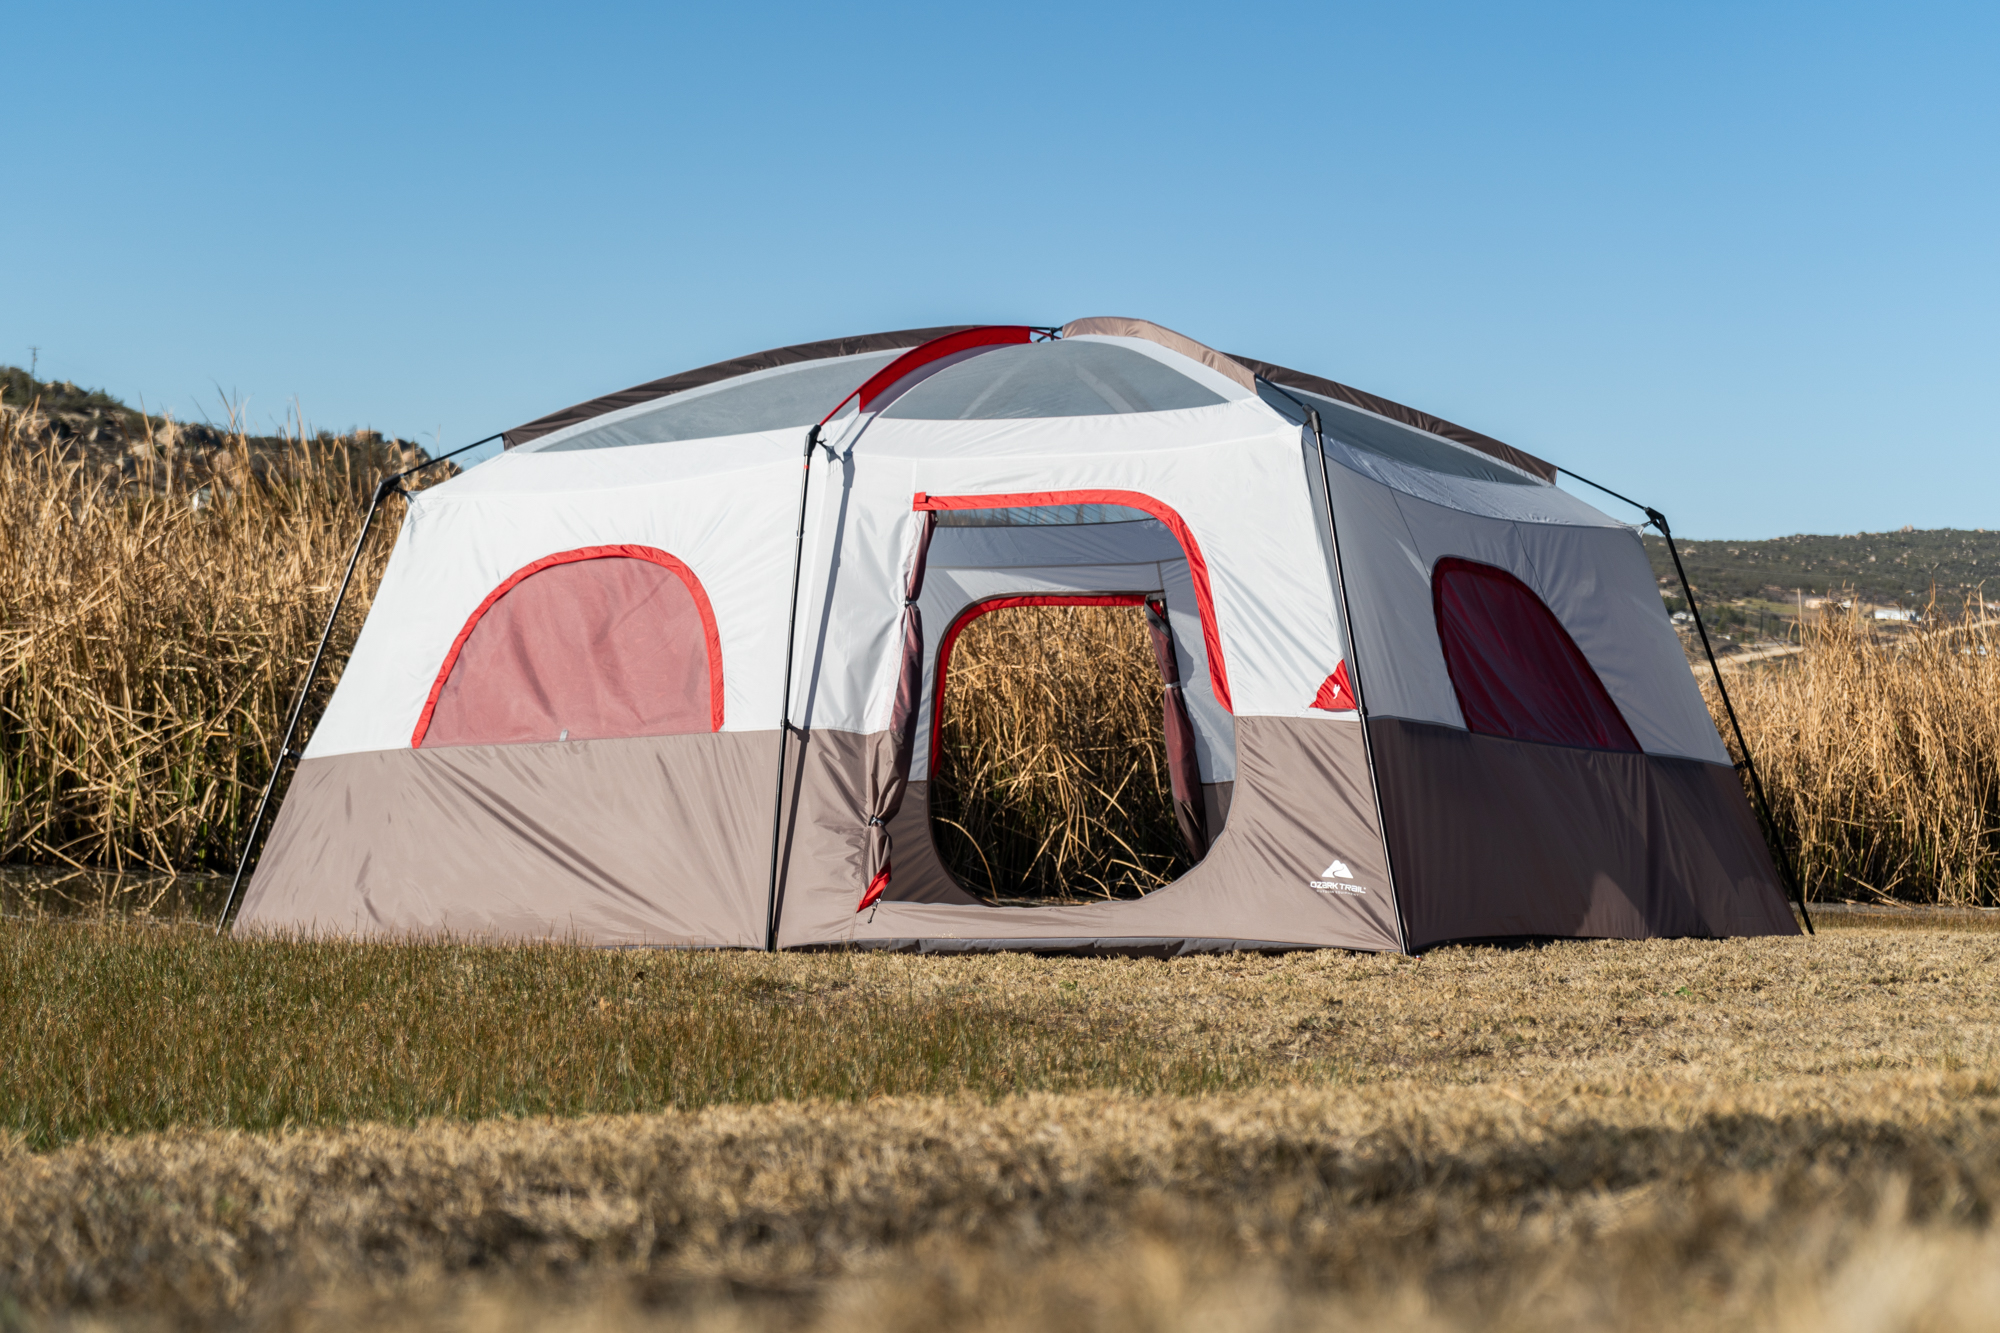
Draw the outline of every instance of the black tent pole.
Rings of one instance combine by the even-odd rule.
[[[802,569],[803,547],[812,454],[820,441],[821,425],[814,425],[807,433],[804,447],[795,536],[794,568],[792,573],[783,676],[781,687],[781,712],[773,814],[765,944],[766,951],[775,951],[778,922],[779,858],[783,817],[784,773],[791,729],[789,709],[796,631],[796,614]]]
[[[225,930],[278,780],[287,761],[296,757],[291,747],[312,687],[381,502],[391,494],[401,493],[400,480],[500,437],[495,434],[383,478],[375,489],[313,656],[290,713],[279,752],[268,777],[240,853],[238,863],[218,919],[216,933],[219,937]]]
[[[1749,776],[1754,797],[1776,851],[1781,869],[1790,886],[1808,934],[1816,934],[1805,900],[1802,881],[1797,875],[1784,839],[1774,817],[1723,677],[1667,520],[1662,513],[1559,466],[1558,471],[1644,512],[1650,524],[1659,530],[1667,546],[1733,733],[1743,757],[1743,765]]]

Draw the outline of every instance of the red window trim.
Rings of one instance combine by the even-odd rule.
[[[453,641],[430,690],[412,736],[411,748],[420,748],[443,689],[465,644],[486,612],[516,586],[533,575],[554,566],[594,559],[613,558],[637,559],[653,563],[673,572],[689,591],[702,621],[710,679],[712,731],[721,731],[724,717],[723,680],[719,633],[712,606],[699,579],[685,563],[659,548],[627,544],[579,548],[546,556],[516,571],[492,591],[475,609]]]
[[[1227,713],[1233,710],[1206,563],[1195,538],[1180,515],[1169,506],[1143,493],[1108,489],[974,495],[944,496],[915,493],[913,511],[991,509],[1086,505],[1109,505],[1139,509],[1163,523],[1173,534],[1187,559],[1201,621],[1213,697]]]
[[[952,650],[961,632],[977,619],[989,613],[1013,607],[1032,606],[1096,606],[1137,607],[1148,601],[1148,594],[1130,594],[1059,594],[999,595],[971,603],[959,612],[940,639],[932,697],[933,720],[929,753],[933,770],[940,749],[946,678]]]

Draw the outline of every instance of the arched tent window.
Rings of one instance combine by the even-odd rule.
[[[647,546],[619,545],[583,548],[544,557],[510,576],[474,610],[448,651],[412,737],[412,747],[506,744],[668,735],[717,731],[723,722],[723,681],[718,630],[707,595],[693,571],[669,553]]]
[[[1642,749],[1604,685],[1555,615],[1521,580],[1498,567],[1450,556],[1437,562],[1432,579],[1434,610],[1444,657],[1468,731],[1526,741],[1633,752]]]

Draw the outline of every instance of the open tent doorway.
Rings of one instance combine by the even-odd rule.
[[[965,887],[992,903],[1023,906],[1139,897],[1176,879],[1198,863],[1210,840],[1163,602],[1155,595],[1110,593],[999,597],[967,607],[940,639],[929,795],[933,841],[947,869]]]

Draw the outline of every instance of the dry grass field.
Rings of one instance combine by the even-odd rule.
[[[941,736],[944,760],[931,782],[933,822],[939,853],[962,882],[996,899],[1053,901],[1136,896],[1184,874],[1191,865],[1175,821],[1161,721],[1161,683],[1142,614],[1137,608],[1017,607],[986,614],[968,626],[953,650]]]
[[[1560,944],[1524,950],[1444,949],[1419,960],[1324,953],[1152,960],[649,953],[220,941],[186,929],[46,921],[0,928],[0,1281],[2,1318],[25,1327],[977,1329],[1318,1329],[1363,1320],[1409,1328],[1982,1328],[1999,1313],[2000,930],[1841,917],[1812,940]]]
[[[1970,906],[2000,905],[2000,625],[1970,614],[1953,620],[1933,606],[1922,630],[1880,638],[1856,615],[1824,615],[1806,627],[1803,652],[1780,664],[1730,673],[1730,688],[1780,824],[1816,898],[1870,901],[1890,899]],[[1712,685],[1704,685],[1723,735],[1729,735]]]
[[[376,439],[302,437],[276,456],[237,434],[220,447],[195,449],[167,422],[116,464],[81,453],[32,412],[0,412],[0,862],[182,870],[230,863],[279,741],[285,711],[303,673],[377,475],[393,459]],[[351,644],[389,549],[385,541],[372,550],[335,645]]]

